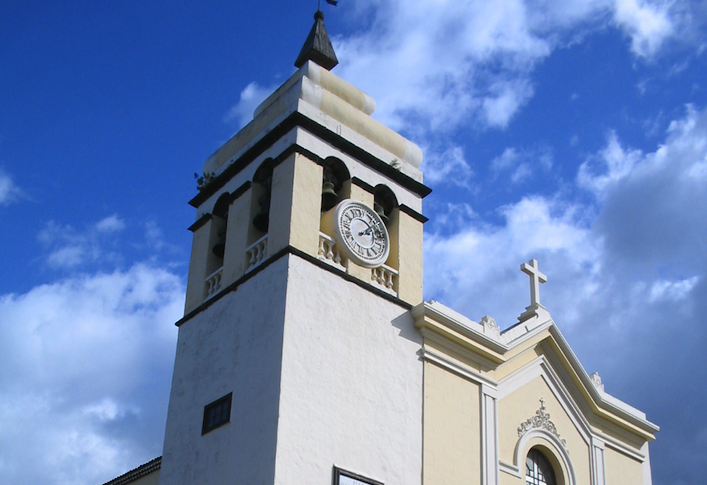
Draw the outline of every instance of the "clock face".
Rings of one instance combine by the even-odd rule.
[[[387,260],[390,248],[388,232],[379,215],[372,209],[363,203],[352,200],[344,200],[335,209],[335,229],[338,241],[344,248],[351,259],[356,263],[362,266],[371,268],[379,266]]]

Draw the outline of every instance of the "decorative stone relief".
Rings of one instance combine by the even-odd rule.
[[[487,315],[482,318],[480,323],[483,327],[485,334],[489,334],[493,337],[499,341],[501,333],[499,326],[496,324],[495,319]]]
[[[558,438],[562,445],[566,448],[566,441],[560,438],[560,436],[554,423],[550,419],[550,414],[546,412],[546,409],[544,405],[544,398],[540,398],[541,407],[537,410],[535,415],[527,420],[518,427],[518,436],[521,437],[529,431],[533,429],[543,429],[551,433]]]
[[[604,385],[598,372],[595,372],[589,376],[592,383],[596,388],[603,392],[604,392]]]

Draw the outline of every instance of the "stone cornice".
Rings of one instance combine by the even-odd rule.
[[[371,154],[320,124],[299,112],[294,112],[286,118],[235,159],[193,198],[188,203],[194,207],[198,207],[236,175],[244,169],[263,152],[272,146],[288,132],[297,127],[301,127],[320,138],[369,167],[381,173],[401,186],[421,197],[426,197],[433,190],[398,170],[385,161]],[[275,157],[275,164],[283,160],[293,152],[299,152],[305,154],[320,165],[324,161],[304,147],[294,144],[288,147]]]
[[[555,324],[550,329],[552,340],[547,342],[554,348],[553,355],[566,363],[565,370],[571,371],[571,378],[579,383],[578,387],[585,396],[593,409],[598,415],[624,428],[628,427],[634,432],[640,431],[646,440],[654,440],[654,435],[660,428],[646,419],[645,414],[605,392],[600,392],[592,382],[590,377],[583,367]]]
[[[418,329],[426,328],[466,348],[472,349],[487,359],[498,364],[505,362],[504,353],[508,350],[506,346],[479,332],[462,322],[442,312],[432,304],[425,302],[411,309]]]
[[[198,230],[200,228],[210,220],[213,218],[212,214],[208,213],[203,215],[188,228],[189,231],[194,232]]]

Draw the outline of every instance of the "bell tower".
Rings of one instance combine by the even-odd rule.
[[[418,354],[422,340],[409,309],[422,302],[422,200],[430,191],[422,182],[420,148],[370,117],[376,106],[372,98],[330,72],[337,62],[323,23],[323,14],[317,11],[315,22],[296,63],[298,70],[254,111],[254,119],[205,161],[199,193],[189,203],[196,208],[184,317],[178,322],[179,332],[160,477],[160,484],[235,484],[350,483],[421,484],[422,434],[423,367]]]

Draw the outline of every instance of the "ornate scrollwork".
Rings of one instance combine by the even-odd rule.
[[[550,419],[550,414],[546,412],[543,398],[540,399],[541,406],[536,412],[536,414],[527,420],[518,427],[518,436],[521,437],[529,431],[533,429],[543,429],[553,434],[566,449],[566,441],[560,438],[560,436],[554,423]]]

